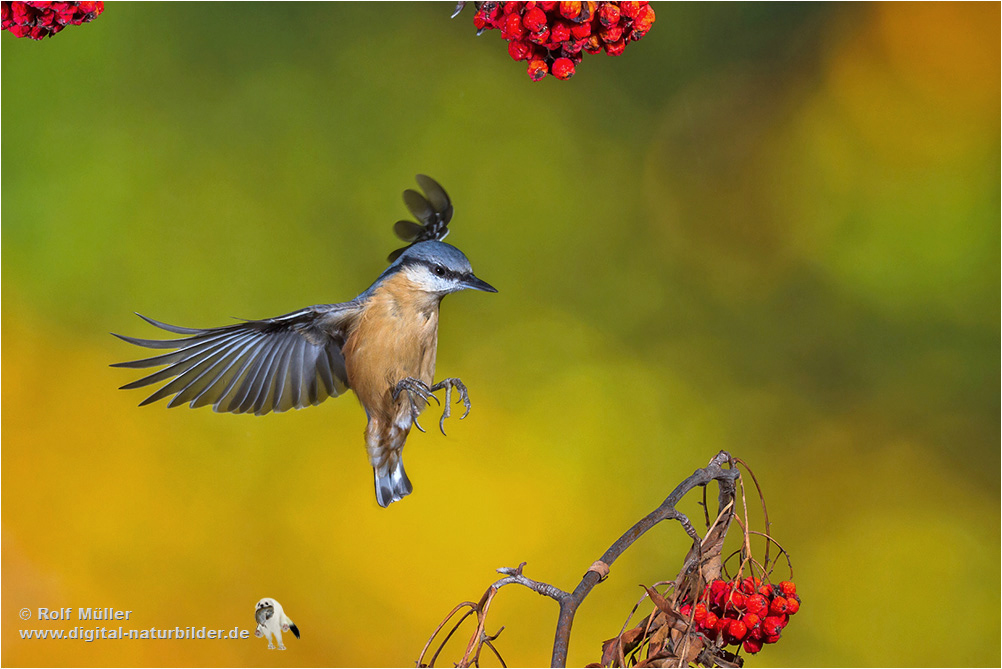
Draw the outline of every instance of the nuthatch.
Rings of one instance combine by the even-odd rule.
[[[136,314],[154,326],[184,336],[168,340],[150,340],[114,335],[127,342],[152,349],[171,349],[175,351],[111,366],[133,368],[168,366],[121,388],[129,390],[173,378],[141,403],[145,405],[171,396],[169,408],[186,403],[193,408],[210,405],[218,412],[263,414],[314,405],[353,389],[369,419],[364,435],[370,463],[374,469],[376,500],[383,508],[413,492],[402,463],[402,449],[413,424],[423,431],[416,419],[437,390],[447,390],[440,425],[444,435],[444,420],[450,415],[451,390],[457,390],[468,415],[471,405],[467,389],[458,378],[447,378],[433,385],[436,358],[439,305],[445,295],[467,289],[498,292],[473,274],[469,260],[460,250],[439,240],[446,236],[453,209],[447,194],[432,178],[417,175],[425,197],[410,189],[404,192],[405,203],[420,222],[398,221],[395,232],[411,244],[390,255],[391,264],[368,289],[349,302],[313,306],[275,318],[246,321],[216,328],[196,329],[173,326]]]

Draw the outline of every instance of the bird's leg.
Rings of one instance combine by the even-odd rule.
[[[399,382],[392,390],[392,397],[395,402],[398,398],[400,393],[406,391],[411,411],[413,424],[422,432],[426,432],[419,424],[417,419],[421,410],[414,399],[415,395],[419,397],[427,403],[429,399],[433,399],[440,404],[439,400],[434,395],[428,385],[421,381],[412,377],[407,377]]]
[[[435,391],[444,388],[446,389],[446,394],[443,413],[440,419],[440,429],[445,436],[444,423],[445,419],[451,416],[451,392],[454,387],[460,396],[458,401],[462,401],[465,406],[465,412],[460,418],[460,420],[464,419],[469,413],[471,408],[471,403],[466,386],[459,378],[447,378],[433,385],[430,390]]]

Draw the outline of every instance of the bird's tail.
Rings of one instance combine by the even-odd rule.
[[[290,621],[290,629],[293,633],[298,640],[300,637],[300,632],[298,628],[295,624]]]
[[[375,485],[375,493],[378,504],[384,508],[410,494],[413,489],[403,467],[402,458],[396,458],[396,465],[391,469],[388,465],[378,468],[374,467]]]

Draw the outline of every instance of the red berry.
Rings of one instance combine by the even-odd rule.
[[[750,613],[754,613],[763,616],[767,614],[769,607],[768,599],[760,594],[756,594],[745,599],[746,610]]]
[[[615,25],[600,31],[600,36],[603,41],[607,43],[617,42],[621,40],[623,36],[623,31],[622,27],[618,25]]]
[[[754,654],[758,653],[761,649],[763,644],[761,640],[751,639],[749,638],[744,641],[743,647],[746,652],[750,654]]]
[[[509,40],[521,38],[525,33],[522,18],[517,14],[512,13],[506,16],[501,30],[502,38]]]
[[[792,615],[798,612],[800,607],[800,603],[799,599],[795,598],[788,598],[787,601],[787,609],[786,613],[789,615]]]
[[[619,7],[621,15],[632,19],[638,14],[642,3],[634,1],[628,1],[624,2],[620,2]]]
[[[582,40],[588,38],[591,34],[591,23],[581,23],[579,24],[574,24],[571,28],[571,35],[574,40]]]
[[[773,595],[773,588],[771,584],[766,584],[759,587],[758,592],[767,598],[771,598]]]
[[[778,616],[767,616],[762,623],[762,629],[764,636],[768,637],[769,636],[779,635],[786,623]]]
[[[552,12],[557,9],[557,8],[560,3],[555,1],[542,1],[544,2],[539,2],[539,4],[545,12]]]
[[[598,12],[599,20],[602,25],[607,27],[612,26],[618,23],[620,19],[620,7],[615,2],[604,2],[599,8]]]
[[[769,644],[776,643],[780,639],[780,635],[766,635],[763,639],[765,643]]]
[[[747,633],[747,628],[745,624],[739,620],[731,620],[726,630],[730,643],[737,644],[741,642],[745,637]]]
[[[784,581],[779,584],[779,588],[785,596],[788,596],[796,594],[796,585],[791,581]]]
[[[752,630],[756,628],[761,624],[761,620],[760,616],[754,613],[746,613],[741,619],[745,625],[748,630]]]
[[[558,21],[551,27],[550,34],[550,39],[554,42],[565,42],[571,39],[571,30],[569,25],[562,21]]]
[[[644,4],[639,10],[637,15],[634,19],[634,31],[641,33],[641,36],[649,31],[655,21],[655,13],[649,4]]]
[[[558,79],[563,80],[569,79],[571,77],[575,74],[575,64],[568,58],[562,57],[556,59],[551,67],[552,74]],[[684,615],[688,616],[688,612]]]
[[[508,46],[509,55],[516,61],[520,61],[528,59],[531,52],[530,45],[526,42],[518,40],[512,40]]]
[[[534,43],[540,45],[545,45],[549,40],[549,29],[545,24],[539,32],[533,33],[529,36],[529,40]]]
[[[712,635],[715,632],[718,621],[718,617],[712,612],[708,612],[705,617],[700,626],[703,630]]]
[[[547,18],[543,10],[539,8],[532,8],[526,12],[524,17],[522,19],[522,23],[527,30],[533,33],[539,32],[547,23]]]
[[[788,607],[787,600],[782,597],[775,597],[771,602],[769,608],[770,613],[777,616],[786,613]]]
[[[692,606],[689,604],[684,604],[679,610],[679,614],[684,617],[688,618],[692,610]],[[553,65],[556,66],[556,61]]]
[[[625,40],[620,39],[619,41],[608,43],[604,45],[606,53],[610,56],[616,56],[620,55],[624,52],[625,48]]]
[[[693,616],[694,620],[698,623],[703,621],[709,614],[704,604],[700,603],[694,607],[694,612]]]
[[[581,1],[574,1],[570,2],[559,2],[559,9],[560,13],[564,18],[571,19],[577,19],[581,13],[582,5]]]
[[[548,68],[546,62],[542,60],[533,60],[529,62],[528,71],[529,76],[532,81],[539,81],[543,79],[548,72]]]
[[[563,43],[561,50],[562,54],[567,57],[571,57],[580,53],[584,45],[584,40],[579,41],[568,41]]]
[[[729,618],[725,617],[719,617],[715,628],[718,633],[726,631],[733,620]]]

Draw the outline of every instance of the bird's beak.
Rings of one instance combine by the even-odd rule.
[[[470,276],[465,278],[462,283],[465,288],[483,291],[497,294],[498,290],[486,282],[471,274]]]

